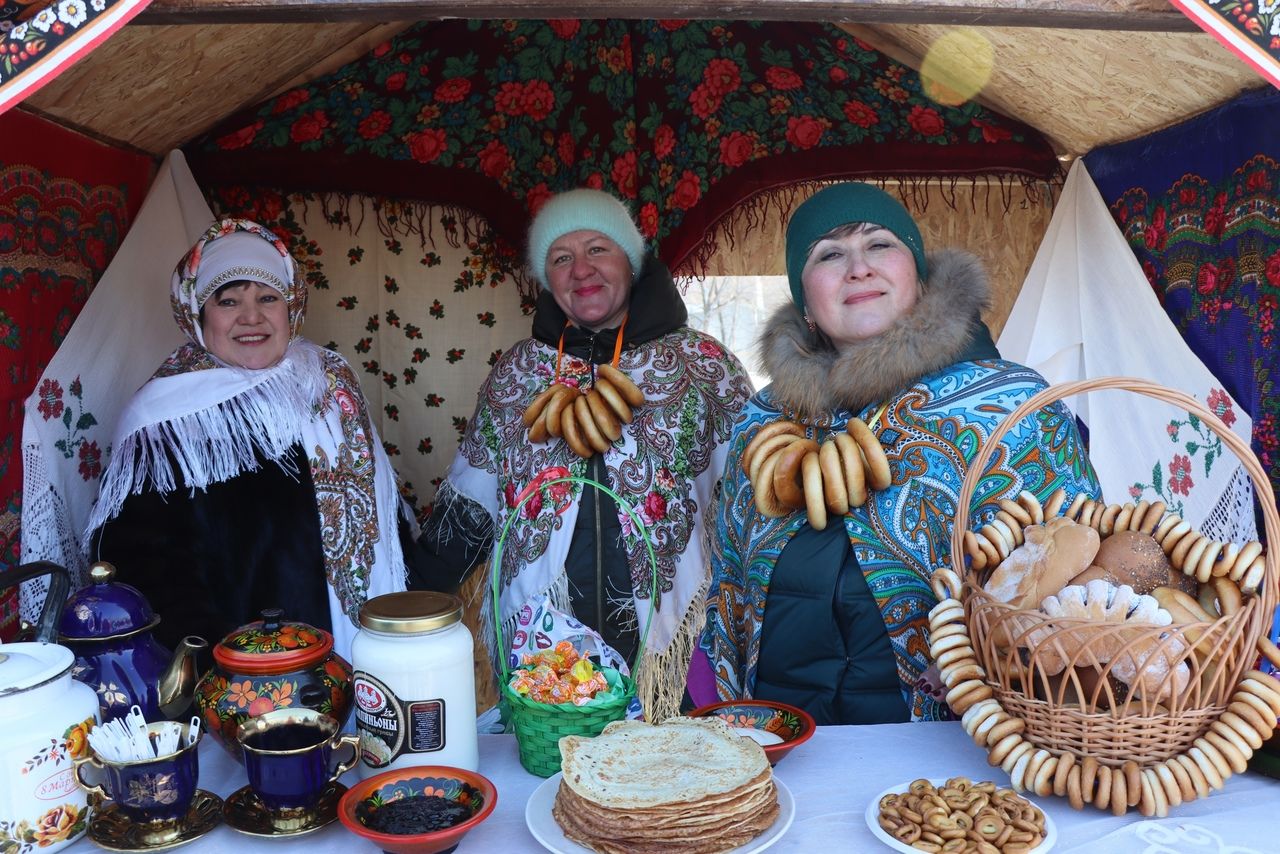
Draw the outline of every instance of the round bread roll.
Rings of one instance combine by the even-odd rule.
[[[1071,770],[1076,767],[1076,755],[1067,750],[1057,756],[1058,760],[1052,782],[1052,794],[1061,797],[1066,796],[1068,792],[1068,783]]]
[[[818,445],[814,440],[805,438],[797,440],[778,452],[779,461],[774,469],[773,478],[774,492],[780,502],[791,509],[800,509],[806,507],[806,495],[800,479],[802,461],[809,452],[818,450]],[[819,484],[819,495],[821,495],[821,485]]]
[[[992,597],[1020,608],[1034,608],[1047,596],[1060,590],[1090,565],[1099,548],[1099,534],[1093,529],[1060,517],[1043,524],[1024,528],[1024,544],[1014,549],[1003,559],[995,546],[987,556],[989,564],[997,565],[983,587]],[[985,529],[976,536],[980,548],[985,537]]]
[[[603,377],[617,389],[631,407],[637,407],[644,403],[644,394],[626,374],[608,363],[603,363],[596,366],[597,375]]]
[[[606,439],[611,443],[621,438],[622,434],[622,423],[616,415],[604,395],[600,393],[598,389],[593,389],[584,396],[586,400],[595,424]]]
[[[1031,517],[1031,524],[1042,524],[1045,520],[1046,513],[1044,507],[1034,494],[1027,490],[1022,490],[1016,497],[1017,503],[1025,509]]]
[[[598,453],[604,453],[610,448],[610,443],[598,426],[594,418],[586,394],[577,396],[574,402],[574,410],[579,428],[588,445]]]
[[[752,477],[752,462],[762,451],[785,444],[785,440],[777,440],[777,437],[789,436],[798,438],[804,436],[804,430],[799,425],[789,421],[777,420],[764,425],[758,429],[745,448],[741,460],[742,471]]]
[[[608,404],[615,415],[622,423],[630,424],[634,418],[632,410],[615,386],[602,376],[598,376],[595,383],[594,388]]]
[[[810,526],[816,530],[824,530],[827,523],[827,515],[822,473],[817,451],[810,450],[802,456],[801,469],[803,481],[803,496]]]
[[[962,539],[965,553],[970,557],[970,564],[973,569],[979,571],[984,570],[988,565],[988,561],[985,553],[980,547],[975,534],[971,531],[965,530],[962,535]]]
[[[886,489],[891,483],[891,471],[887,457],[877,437],[861,419],[853,418],[847,422],[846,430],[856,441],[866,462],[867,480],[872,490]]]
[[[836,433],[832,439],[838,451],[844,474],[844,481],[850,507],[860,507],[866,503],[868,496],[865,480],[865,466],[856,442],[846,433]]]
[[[1127,584],[1141,595],[1161,586],[1173,586],[1195,595],[1196,589],[1195,580],[1174,569],[1169,558],[1156,540],[1149,534],[1131,530],[1116,532],[1102,540],[1092,562],[1094,566],[1102,568],[1107,574],[1102,578],[1118,585]],[[1079,581],[1073,579],[1071,583],[1083,583],[1090,579]]]
[[[781,455],[775,452],[763,460],[759,472],[759,477],[753,480],[755,502],[758,510],[766,517],[779,518],[787,515],[791,510],[779,501],[774,490],[774,472]]]
[[[1030,513],[1020,504],[1010,499],[1004,498],[999,501],[999,507],[1015,519],[1019,526],[1024,527],[1035,523]]]
[[[528,429],[528,436],[531,443],[538,444],[545,443],[549,437],[548,427],[549,423],[546,415],[547,407],[541,407],[540,415]]]
[[[759,481],[761,475],[761,471],[766,460],[775,455],[782,449],[797,441],[801,441],[803,437],[788,433],[768,437],[759,445],[755,453],[750,459],[749,466],[745,469],[751,482],[755,483]]]
[[[564,440],[574,454],[584,459],[590,458],[593,454],[592,449],[583,438],[576,412],[576,407],[566,404],[561,411],[560,424]],[[556,400],[570,400],[570,395]],[[575,400],[581,395],[575,394],[571,398]]]
[[[538,419],[546,405],[557,392],[557,384],[553,384],[538,395],[534,399],[526,408],[522,414],[522,422],[526,428],[531,428]]]
[[[1105,810],[1109,808],[1112,792],[1112,769],[1105,765],[1099,765],[1097,770],[1096,787],[1093,803],[1099,810]]]

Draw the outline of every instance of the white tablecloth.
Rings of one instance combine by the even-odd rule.
[[[956,722],[819,728],[812,739],[788,755],[775,769],[776,777],[790,789],[796,802],[795,822],[770,852],[872,852],[886,849],[871,833],[864,821],[865,808],[873,796],[890,786],[920,777],[967,776],[977,780],[1008,781],[999,769],[993,769]],[[1134,811],[1122,819],[1091,809],[1077,813],[1061,798],[1036,800],[1057,825],[1059,836],[1055,852],[1146,854],[1244,854],[1280,851],[1280,783],[1250,772],[1227,780],[1225,790],[1175,809],[1169,819],[1144,819]],[[480,736],[480,769],[498,788],[498,804],[492,816],[464,838],[457,852],[539,852],[544,850],[527,830],[524,816],[527,799],[543,780],[520,767],[514,736]],[[380,849],[335,824],[296,839],[266,840],[245,836],[223,825],[179,850],[187,854],[251,850],[295,854],[372,854]],[[200,787],[225,797],[246,783],[244,772],[209,738],[201,746]],[[78,854],[97,850],[86,837],[66,850]],[[356,779],[354,772],[343,780],[350,786]]]

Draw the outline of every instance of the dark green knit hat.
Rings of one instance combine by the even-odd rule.
[[[863,222],[875,223],[891,231],[910,249],[914,257],[920,281],[927,279],[928,269],[922,237],[913,218],[900,202],[879,188],[860,182],[847,182],[825,188],[803,203],[792,215],[786,230],[786,265],[793,302],[802,313],[805,309],[802,273],[809,249],[818,238],[841,225]]]

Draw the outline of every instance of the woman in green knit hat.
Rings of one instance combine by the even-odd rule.
[[[735,425],[716,514],[707,626],[701,643],[711,659],[721,699],[753,697],[787,702],[808,710],[820,724],[876,723],[950,718],[928,652],[928,613],[937,601],[928,584],[932,570],[948,565],[957,497],[968,463],[1005,414],[1047,385],[1037,372],[1002,359],[979,315],[988,303],[988,279],[977,257],[954,249],[928,254],[917,225],[900,202],[871,185],[845,182],[820,191],[794,211],[786,234],[786,261],[792,300],[769,319],[761,339],[762,365],[772,383],[751,399]],[[976,491],[975,525],[991,520],[1000,500],[1027,490],[1043,499],[1060,486],[1069,496],[1099,491],[1070,411],[1057,403],[1006,436],[1005,448]]]

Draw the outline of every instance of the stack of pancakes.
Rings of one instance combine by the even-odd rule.
[[[595,738],[567,736],[560,740],[563,776],[552,812],[567,838],[603,854],[711,854],[741,846],[763,833],[778,818],[779,806],[772,771],[762,748],[753,740],[741,737],[719,719],[713,718],[673,718],[657,726],[637,721],[612,722]]]

